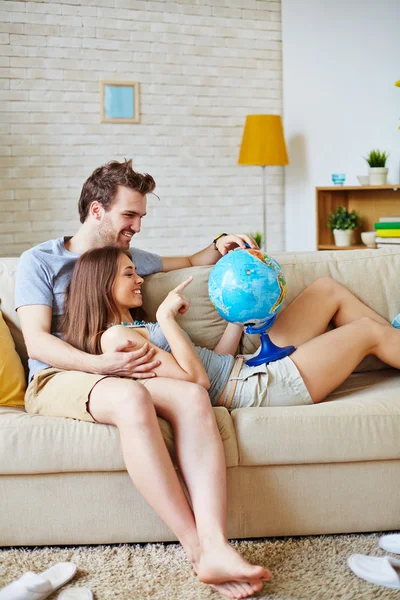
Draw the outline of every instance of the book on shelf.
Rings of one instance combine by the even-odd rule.
[[[388,243],[383,244],[381,243],[377,243],[376,245],[378,249],[393,248],[395,248],[400,249],[400,244]]]
[[[400,221],[398,222],[384,222],[374,223],[374,227],[376,230],[395,229],[400,229]]]
[[[400,237],[383,237],[377,236],[374,242],[384,245],[400,245]]]
[[[398,229],[386,229],[376,230],[378,237],[386,238],[390,238],[399,237],[400,239],[400,228]]]
[[[380,220],[379,218],[380,223],[387,223],[400,222],[400,216],[396,217],[397,216],[390,217],[392,216],[389,216],[385,217],[380,217]]]

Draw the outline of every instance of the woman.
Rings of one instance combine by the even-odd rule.
[[[118,249],[102,248],[87,252],[81,257],[67,297],[71,326],[65,333],[67,341],[87,352],[98,353],[110,351],[129,340],[136,341],[139,347],[148,341],[156,347],[156,357],[162,364],[154,370],[158,376],[193,382],[208,390],[213,405],[225,405],[230,409],[253,406],[282,406],[318,403],[323,400],[346,379],[366,355],[373,354],[389,365],[400,369],[400,332],[379,315],[361,302],[343,286],[329,277],[317,280],[298,296],[286,310],[281,313],[269,332],[272,341],[279,346],[293,345],[297,348],[290,356],[266,365],[248,367],[240,356],[235,361],[234,356],[243,330],[241,326],[228,324],[214,351],[193,346],[187,336],[175,321],[176,314],[187,312],[190,303],[181,293],[193,278],[188,279],[171,291],[157,311],[157,323],[135,322],[132,310],[142,308],[140,288],[143,281],[137,274],[130,257]],[[104,295],[100,282],[96,281],[94,287],[83,296],[72,293],[73,286],[86,279],[92,263],[101,264],[109,254],[117,257],[111,292]],[[76,312],[82,298],[93,297],[102,309],[102,316],[79,326],[80,338],[72,335],[72,321],[82,323],[84,319]],[[336,328],[326,333],[327,326],[332,321]]]
[[[212,532],[219,531],[219,557],[226,551],[226,534],[221,524],[225,518],[225,466],[218,443],[219,434],[211,414],[201,405],[201,414],[196,415],[192,400],[186,396],[185,386],[196,384],[197,393],[203,398],[207,389],[213,404],[229,404],[229,409],[241,406],[278,406],[319,402],[348,377],[365,355],[373,354],[394,367],[400,368],[400,333],[338,283],[328,278],[318,280],[306,289],[279,317],[269,332],[273,342],[282,346],[294,344],[297,348],[291,356],[267,365],[250,368],[233,357],[242,332],[242,327],[229,324],[214,351],[194,346],[175,320],[176,315],[188,311],[189,303],[182,293],[192,280],[191,276],[170,292],[157,311],[157,323],[135,321],[135,310],[142,308],[141,286],[143,279],[137,275],[129,253],[114,247],[105,247],[88,251],[77,261],[66,300],[66,321],[64,325],[64,339],[85,352],[99,353],[111,351],[131,340],[140,345],[149,343],[156,346],[156,357],[162,362],[155,370],[158,378],[141,381],[151,397],[156,413],[170,421],[174,428],[180,466],[191,497],[195,521],[178,485],[172,465],[165,455],[157,475],[155,466],[151,474],[145,461],[147,450],[142,439],[138,438],[135,452],[132,447],[132,431],[128,431],[125,421],[110,417],[110,407],[96,406],[89,400],[89,409],[95,420],[119,426],[128,471],[137,487],[181,541],[201,578],[205,582],[211,564],[210,559],[216,539]],[[229,597],[245,597],[251,593],[249,588],[238,582],[239,577],[226,573],[210,583],[222,583],[218,590]],[[172,491],[168,496],[169,510],[165,511],[154,486],[150,488],[143,484],[139,463],[143,462],[147,482],[159,477],[169,482]],[[239,564],[237,570],[248,586],[260,589],[262,580],[270,576],[269,572],[256,571],[252,574]],[[179,385],[182,392],[181,402],[172,397],[171,391]],[[338,329],[324,333],[331,319]],[[183,534],[188,528],[192,536],[190,544]],[[157,423],[154,416],[151,435],[156,435]],[[215,463],[214,479],[210,475],[208,466]],[[198,456],[207,455],[199,470]],[[157,451],[161,453],[162,439],[158,431],[159,447]],[[196,418],[201,420],[201,429],[196,428]],[[137,408],[135,404],[131,419],[135,418]]]
[[[226,467],[223,446],[207,392],[208,378],[190,341],[174,320],[174,316],[187,308],[177,288],[160,307],[159,319],[170,342],[174,355],[159,350],[164,361],[156,378],[133,381],[108,377],[115,398],[111,405],[103,400],[104,395],[91,393],[86,407],[96,422],[115,425],[119,429],[123,454],[128,473],[136,487],[180,541],[200,580],[209,584],[222,595],[229,598],[245,598],[260,590],[264,581],[271,577],[271,573],[263,567],[250,565],[228,544],[226,532]],[[88,251],[78,259],[65,300],[63,331],[64,339],[78,348],[97,354],[116,348],[112,337],[119,327],[106,328],[109,323],[133,320],[128,308],[141,306],[140,284],[144,281],[137,276],[129,253],[116,247],[105,247]],[[192,508],[188,502],[168,452],[156,416],[164,417],[173,426],[178,464],[190,496]],[[139,335],[142,344],[146,343],[146,328],[135,330],[120,326],[125,333]],[[174,356],[180,356],[182,366],[180,370]]]

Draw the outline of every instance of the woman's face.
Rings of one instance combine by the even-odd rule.
[[[144,280],[139,276],[137,275],[135,267],[132,261],[126,255],[122,254],[119,257],[117,273],[113,287],[113,298],[119,310],[123,312],[131,308],[139,307],[142,305],[141,286]]]

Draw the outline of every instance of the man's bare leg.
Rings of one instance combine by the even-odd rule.
[[[99,382],[92,390],[88,404],[88,409],[96,421],[117,426],[120,432],[123,453],[128,472],[136,487],[152,507],[179,539],[191,561],[198,561],[200,544],[194,517],[176,473],[161,433],[151,395],[142,384],[124,379],[107,378]],[[261,567],[255,567],[246,562],[228,545],[231,552],[235,554],[235,560],[240,562],[240,569],[237,562],[232,571],[226,568],[226,579],[221,571],[212,572],[202,565],[202,570],[208,583],[214,584],[216,590],[228,598],[244,598],[245,589],[252,589],[251,594],[262,588],[261,580],[270,578],[269,571]],[[244,588],[240,585],[242,581],[248,584]]]
[[[136,487],[157,513],[177,536],[184,547],[188,552],[198,544],[197,534],[194,517],[176,473],[161,433],[150,394],[142,384],[127,379],[117,378],[107,378],[100,381],[91,391],[88,408],[95,421],[117,426],[120,432],[123,455],[128,472]]]

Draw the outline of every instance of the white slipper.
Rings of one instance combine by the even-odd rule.
[[[396,589],[400,589],[400,560],[394,558],[389,556],[381,558],[358,554],[353,554],[348,558],[347,562],[350,569],[359,577],[369,582],[386,587]]]
[[[41,573],[27,572],[19,578],[0,590],[0,600],[43,600],[49,596],[60,587],[72,579],[76,572],[77,567],[74,563],[68,562],[61,562],[54,565]]]
[[[400,554],[400,533],[396,534],[389,534],[381,537],[379,541],[379,546],[383,549],[389,552]]]
[[[89,588],[81,587],[73,587],[63,590],[58,596],[58,600],[93,600],[93,596],[92,592]]]

